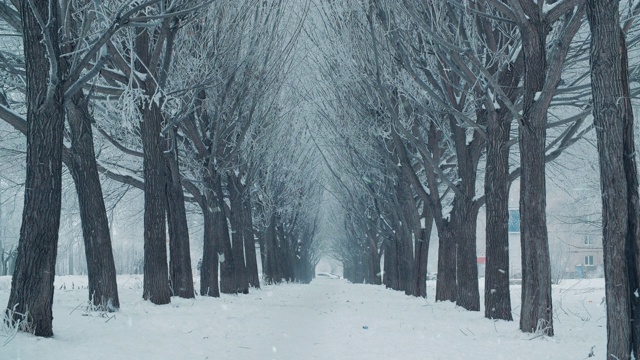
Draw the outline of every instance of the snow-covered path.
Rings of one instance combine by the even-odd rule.
[[[556,320],[556,337],[537,337],[519,332],[517,322],[491,321],[483,318],[483,313],[465,311],[449,303],[434,303],[432,299],[418,299],[378,286],[350,284],[343,280],[318,279],[309,285],[290,284],[266,287],[243,296],[224,296],[218,299],[199,297],[194,300],[173,299],[172,305],[156,306],[140,299],[141,278],[134,276],[119,277],[122,309],[110,320],[81,309],[87,289],[77,289],[87,282],[81,277],[63,277],[57,279],[56,290],[64,283],[66,288],[56,291],[54,310],[54,339],[40,339],[22,333],[0,349],[0,359],[280,359],[586,359],[594,345],[595,356],[604,357],[605,329],[602,280],[569,281],[554,289]],[[9,277],[0,278],[0,304],[7,304]],[[519,287],[513,286],[512,293],[514,305],[519,304]],[[428,290],[433,296],[435,286],[430,281]]]

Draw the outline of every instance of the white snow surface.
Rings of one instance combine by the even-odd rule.
[[[567,280],[554,288],[555,337],[547,337],[518,331],[520,285],[511,285],[514,321],[492,321],[483,317],[483,312],[469,312],[448,302],[434,302],[435,281],[428,281],[428,299],[411,297],[379,286],[349,283],[342,279],[318,278],[308,285],[290,284],[266,286],[247,295],[224,295],[220,298],[197,297],[189,301],[174,297],[170,305],[158,306],[141,299],[142,276],[118,276],[121,308],[110,320],[83,310],[87,295],[86,278],[81,276],[56,277],[54,304],[54,338],[38,338],[21,332],[3,347],[6,334],[0,334],[0,359],[83,359],[397,359],[586,359],[591,351],[599,358],[605,357],[606,328],[603,279]],[[9,298],[10,277],[0,277],[0,305],[5,306]]]

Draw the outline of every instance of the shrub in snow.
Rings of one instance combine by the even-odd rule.
[[[16,303],[12,309],[7,309],[3,314],[2,321],[2,325],[0,329],[0,336],[6,338],[3,344],[3,346],[9,343],[16,335],[20,331],[27,332],[32,334],[36,331],[32,327],[30,322],[28,321],[29,315],[28,311],[24,314],[16,311],[17,304]]]
[[[118,310],[113,306],[112,299],[108,299],[106,302],[104,301],[96,305],[94,301],[94,296],[93,294],[91,300],[80,304],[74,308],[71,312],[72,313],[76,310],[82,308],[83,310],[82,316],[86,316],[106,318],[108,321],[115,317],[115,315],[109,315]]]

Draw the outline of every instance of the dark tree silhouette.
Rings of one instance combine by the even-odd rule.
[[[607,311],[607,358],[630,359],[632,351],[638,357],[638,300],[636,295],[638,290],[638,252],[640,239],[638,225],[639,208],[638,203],[638,183],[634,144],[633,115],[630,96],[627,51],[624,33],[620,27],[619,0],[587,0],[587,14],[592,38],[590,51],[591,85],[593,96],[593,113],[597,137],[601,181],[605,288]]]
[[[53,285],[54,281],[61,207],[62,159],[64,123],[63,75],[58,62],[60,55],[58,32],[58,8],[55,2],[35,2],[20,1],[27,84],[27,152],[24,206],[18,251],[7,310],[14,321],[25,321],[26,329],[38,336],[49,337],[53,335],[52,321]]]

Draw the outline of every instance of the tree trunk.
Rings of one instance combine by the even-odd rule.
[[[423,207],[423,216],[425,223],[419,235],[416,239],[415,252],[415,265],[414,278],[416,282],[414,295],[420,297],[426,297],[427,294],[426,289],[427,267],[428,261],[428,253],[433,222],[433,216],[430,208],[426,203]]]
[[[530,26],[521,30],[524,55],[524,76],[523,125],[520,131],[520,150],[521,164],[520,201],[522,261],[522,301],[520,323],[520,329],[525,332],[533,332],[540,331],[550,336],[553,336],[553,319],[551,285],[551,276],[546,217],[545,153],[546,135],[547,109],[536,106],[535,100],[537,95],[544,87],[547,67],[546,62],[546,43],[547,27],[538,16],[530,19]]]
[[[258,271],[257,258],[254,235],[252,213],[252,207],[250,194],[246,191],[243,184],[243,191],[244,195],[242,199],[242,204],[243,208],[242,215],[243,222],[242,227],[246,262],[247,278],[249,285],[260,289],[260,279]]]
[[[512,314],[509,284],[509,242],[508,223],[509,215],[508,206],[510,182],[509,177],[509,148],[507,144],[510,138],[511,120],[503,114],[498,115],[494,114],[489,116],[487,130],[488,137],[486,161],[485,183],[486,213],[486,259],[484,300],[485,298],[485,317],[491,319],[512,320]]]
[[[158,107],[154,104],[149,104],[149,108],[145,109],[141,126],[142,130],[144,153],[144,192],[145,196],[144,227],[144,267],[143,298],[159,305],[169,303],[171,295],[169,280],[167,260],[165,210],[166,202],[163,153],[160,145],[161,141],[158,136],[161,130],[161,122],[162,116]]]
[[[235,294],[238,290],[233,253],[229,234],[229,230],[225,208],[224,194],[222,188],[222,182],[221,175],[215,170],[211,177],[211,182],[212,200],[214,224],[214,228],[216,247],[219,254],[220,268],[220,293]]]
[[[385,247],[384,254],[384,283],[386,287],[395,290],[399,289],[398,266],[396,239],[394,238],[389,238],[384,242],[383,246]]]
[[[57,68],[57,62],[60,57],[58,33],[58,7],[48,2],[32,2],[33,9],[28,1],[20,1],[23,35],[23,40],[27,86],[26,92],[27,108],[27,154],[24,204],[18,251],[7,310],[13,321],[22,320],[24,315],[28,327],[37,336],[49,337],[53,335],[52,324],[52,307],[54,291],[55,264],[56,260],[61,207],[62,157],[64,122],[63,76],[60,69],[56,72],[52,71],[52,65]],[[48,21],[46,30],[41,28],[34,14],[35,12]],[[48,54],[45,45],[48,40],[53,54]]]
[[[619,25],[618,1],[588,0],[587,5],[587,13],[592,35],[590,56],[592,87],[594,106],[594,123],[596,128],[601,178],[603,233],[605,288],[607,311],[607,358],[626,359],[631,358],[632,346],[632,329],[631,322],[633,318],[630,300],[631,296],[629,276],[636,277],[627,268],[630,246],[630,241],[638,243],[629,230],[630,208],[629,190],[637,194],[637,189],[631,189],[628,180],[634,181],[625,167],[625,118],[632,115],[626,113],[626,107],[629,100],[626,89],[627,81],[623,77],[627,70],[622,68],[623,60],[620,53],[625,49],[620,46],[621,31]],[[634,227],[637,219],[632,221]],[[628,155],[633,158],[633,154]]]
[[[399,277],[401,284],[401,290],[404,290],[406,295],[415,295],[416,289],[416,273],[414,253],[414,242],[420,238],[420,222],[417,205],[412,193],[410,185],[408,180],[401,175],[403,175],[400,171],[396,188],[398,205],[398,213],[399,221],[396,233],[400,235],[398,239]]]
[[[230,194],[229,198],[230,202],[230,209],[229,220],[231,227],[232,250],[234,259],[234,266],[237,284],[236,285],[238,292],[247,294],[249,285],[247,278],[245,260],[243,221],[243,210],[242,195],[237,185],[241,180],[233,174],[228,174],[228,189]]]
[[[272,213],[266,230],[264,234],[264,239],[262,243],[265,247],[261,250],[263,254],[263,274],[265,281],[269,284],[279,283],[282,280],[278,276],[276,268],[277,263],[276,226],[276,214]]]
[[[289,244],[289,240],[285,234],[284,225],[279,221],[276,228],[278,243],[277,250],[279,254],[278,256],[279,262],[278,260],[279,277],[284,280],[291,283],[294,279],[292,264],[292,257],[290,248]]]
[[[455,196],[451,217],[457,246],[456,253],[456,281],[457,287],[456,304],[467,310],[474,311],[480,311],[476,242],[476,233],[478,209],[470,197]]]
[[[218,279],[219,275],[218,264],[219,266],[215,231],[216,221],[213,213],[208,202],[201,205],[204,221],[203,252],[200,274],[201,278],[200,289],[200,295],[203,296],[220,297],[220,292]],[[210,194],[204,197],[208,198]]]
[[[191,263],[189,233],[185,206],[184,193],[181,181],[180,169],[179,168],[175,129],[169,136],[173,144],[169,150],[165,152],[166,174],[166,193],[168,226],[169,230],[170,264],[170,273],[171,287],[173,295],[185,298],[194,298],[195,296]]]
[[[444,224],[438,227],[439,246],[438,251],[438,270],[436,284],[436,301],[450,301],[455,302],[457,297],[456,266],[456,246],[455,239],[449,221],[441,220]]]
[[[640,355],[640,298],[634,295],[640,292],[640,203],[639,182],[637,170],[636,153],[634,134],[634,118],[630,92],[628,68],[628,52],[624,33],[620,32],[620,36],[622,63],[621,67],[625,104],[623,138],[624,146],[624,162],[627,185],[628,222],[627,241],[627,260],[630,283],[629,290],[631,301],[632,318],[631,322],[633,355],[637,359]]]
[[[167,262],[166,221],[165,215],[166,207],[165,180],[165,164],[163,150],[164,141],[161,136],[163,116],[161,110],[156,102],[147,99],[139,104],[142,115],[142,120],[140,124],[144,154],[143,158],[144,190],[144,265],[143,298],[159,305],[170,303],[171,291],[169,281],[169,274]],[[139,60],[136,64],[136,71],[142,74],[147,74],[151,56],[149,52],[149,35],[146,29],[139,27],[135,47]],[[148,75],[146,81],[140,81],[144,94],[150,97],[156,93],[156,87],[155,80]]]
[[[88,108],[88,100],[84,96],[82,91],[78,91],[66,104],[67,116],[71,137],[71,144],[65,162],[72,176],[77,194],[83,234],[85,253],[87,263],[89,298],[95,306],[102,306],[109,311],[114,311],[120,307],[117,286],[115,264],[113,254],[110,229],[96,161],[91,124],[94,120]]]
[[[380,258],[378,252],[377,244],[374,236],[369,233],[367,236],[368,241],[367,252],[367,260],[371,269],[372,277],[371,283],[378,285],[382,284],[382,277],[380,263]]]

